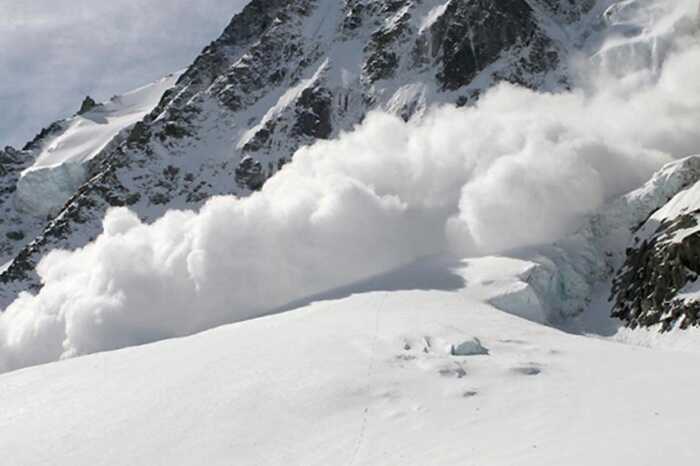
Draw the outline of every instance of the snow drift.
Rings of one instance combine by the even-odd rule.
[[[443,252],[474,256],[554,241],[576,229],[585,218],[605,202],[640,185],[667,161],[696,152],[700,146],[700,82],[689,78],[700,74],[700,44],[687,31],[688,18],[680,18],[666,47],[657,47],[660,37],[646,32],[650,48],[661,53],[647,66],[622,78],[610,72],[606,60],[599,60],[596,76],[571,93],[542,94],[503,83],[485,94],[474,108],[435,108],[421,120],[407,123],[386,114],[373,113],[354,131],[298,151],[293,160],[259,192],[244,199],[221,197],[210,200],[199,212],[171,212],[148,226],[126,209],[113,209],[104,220],[104,233],[88,246],[76,251],[54,251],[37,268],[45,287],[35,296],[24,293],[0,316],[0,370],[10,370],[43,362],[193,333],[213,326],[259,316],[296,299],[378,274],[427,255]],[[631,53],[639,53],[636,42]]]

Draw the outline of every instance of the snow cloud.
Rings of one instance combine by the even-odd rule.
[[[2,0],[0,4],[0,130],[0,146],[11,144],[19,147],[36,134],[41,127],[77,111],[84,96],[89,94],[101,101],[116,94],[133,89],[187,66],[202,48],[217,37],[233,15],[246,4],[248,0],[116,0],[105,1],[83,0]]]
[[[113,209],[104,220],[104,235],[78,251],[53,251],[38,269],[45,285],[38,295],[23,294],[0,318],[0,371],[188,334],[222,324],[258,316],[294,300],[378,274],[427,255],[444,252],[473,256],[555,241],[578,227],[584,217],[608,200],[638,186],[665,162],[700,151],[700,81],[687,78],[700,73],[700,43],[685,34],[651,65],[621,77],[607,71],[602,59],[593,80],[586,80],[577,91],[563,94],[542,94],[503,83],[485,94],[475,108],[436,108],[420,121],[406,123],[388,114],[372,113],[361,126],[333,141],[322,142],[300,150],[292,161],[260,191],[245,199],[221,197],[210,200],[200,212],[170,212],[152,225],[144,225],[128,209]]]

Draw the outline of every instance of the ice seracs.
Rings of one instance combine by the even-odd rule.
[[[57,213],[85,181],[88,171],[86,164],[99,153],[118,136],[120,132],[140,121],[157,105],[164,93],[176,83],[180,73],[175,73],[151,84],[120,96],[116,96],[106,103],[83,106],[79,114],[61,123],[61,132],[41,141],[34,163],[23,171],[17,183],[16,205],[19,210],[29,215],[44,218],[49,215]]]
[[[515,256],[532,263],[527,273],[519,275],[523,283],[529,285],[519,293],[528,293],[524,308],[530,310],[530,315],[521,315],[533,319],[533,311],[539,308],[546,321],[557,322],[584,312],[589,305],[597,286],[610,288],[612,279],[618,274],[626,260],[626,252],[643,237],[638,228],[678,205],[676,198],[686,196],[689,186],[696,186],[700,179],[700,156],[691,156],[665,165],[644,185],[612,201],[590,217],[579,231],[549,246],[516,251]],[[519,302],[499,297],[495,305],[515,313]],[[629,286],[641,286],[640,276],[635,276]],[[613,309],[611,303],[607,310]]]

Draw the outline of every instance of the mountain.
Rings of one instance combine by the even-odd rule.
[[[525,285],[516,293],[500,297],[493,303],[500,308],[535,321],[563,324],[566,328],[580,317],[586,320],[602,312],[604,320],[612,317],[631,327],[656,327],[662,331],[669,331],[679,326],[684,329],[698,324],[694,310],[697,306],[691,289],[698,275],[691,272],[697,252],[693,246],[694,225],[692,215],[697,198],[692,196],[700,187],[700,156],[691,156],[666,165],[642,186],[610,202],[589,218],[579,230],[551,245],[528,249],[513,256],[536,263],[523,277]],[[596,323],[591,327],[579,327],[577,331],[606,332]],[[676,313],[666,312],[664,306],[675,305]],[[638,311],[643,305],[648,314]],[[664,297],[676,303],[664,302]]]
[[[166,90],[172,87],[177,80],[178,74],[172,74],[154,83],[99,104],[87,97],[76,114],[69,118],[55,122],[43,130],[20,151],[9,147],[0,151],[0,181],[3,187],[0,193],[0,208],[3,212],[3,217],[0,221],[0,263],[5,264],[0,270],[6,271],[12,260],[26,252],[22,250],[38,236],[58,215],[91,176],[94,159],[101,153],[119,146],[126,138],[129,129],[153,110]]]
[[[42,287],[35,268],[49,250],[82,248],[102,232],[104,215],[110,208],[127,206],[148,224],[172,209],[198,209],[214,196],[231,194],[243,198],[261,189],[303,146],[351,133],[376,109],[410,121],[422,120],[436,104],[473,108],[498,82],[508,82],[549,95],[562,95],[575,86],[577,59],[589,64],[612,62],[615,70],[631,75],[638,67],[658,71],[679,30],[693,35],[698,23],[672,11],[658,20],[652,15],[665,9],[653,2],[633,1],[474,0],[469,2],[433,0],[347,0],[342,2],[254,0],[236,16],[220,37],[208,46],[187,70],[100,105],[87,98],[77,115],[49,126],[20,151],[9,147],[0,153],[0,207],[6,212],[1,227],[0,307],[6,308],[22,290],[35,292]],[[694,190],[698,181],[696,157],[669,163],[645,185],[609,202],[574,232],[554,243],[511,253],[531,263],[520,288],[508,298],[499,298],[498,306],[540,322],[562,322],[585,312],[604,290],[612,300],[602,306],[625,325],[656,327],[666,330],[700,324],[694,291],[700,267],[696,256]],[[690,144],[680,155],[690,155],[698,149]]]
[[[685,188],[635,229],[634,238],[627,250],[624,264],[615,277],[613,289],[614,302],[613,315],[627,322],[633,327],[661,325],[662,330],[668,331],[678,326],[683,329],[700,325],[700,297],[698,293],[700,281],[700,228],[697,223],[700,210],[700,183],[687,183]]]
[[[421,116],[429,106],[442,103],[468,105],[496,81],[507,81],[542,90],[559,90],[567,87],[568,55],[582,45],[591,28],[575,26],[590,23],[600,16],[592,1],[521,0],[491,1],[348,0],[335,2],[318,0],[254,0],[231,22],[219,39],[210,44],[175,83],[173,76],[154,86],[139,111],[147,109],[158,93],[165,93],[148,115],[137,113],[106,125],[95,124],[94,137],[89,128],[74,135],[75,129],[100,110],[52,125],[17,155],[33,168],[22,173],[16,169],[2,179],[10,191],[1,202],[17,206],[5,212],[17,219],[2,241],[5,261],[12,260],[0,277],[0,306],[7,306],[19,291],[39,289],[38,279],[34,270],[40,258],[53,248],[79,248],[100,233],[105,210],[114,206],[128,206],[149,222],[173,208],[198,208],[206,199],[219,194],[249,195],[282,167],[300,146],[350,130],[373,109],[382,109],[407,119]],[[68,148],[54,151],[56,143]]]
[[[700,197],[700,80],[700,0],[253,0],[186,70],[101,104],[87,97],[74,116],[50,125],[22,149],[0,150],[0,265],[0,347],[0,449],[8,466],[55,464],[282,465],[696,465],[698,416],[693,408],[700,377]]]

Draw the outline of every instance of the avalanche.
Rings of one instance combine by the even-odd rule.
[[[93,465],[287,465],[444,466],[472,464],[495,466],[563,465],[572,466],[669,465],[694,466],[697,462],[697,410],[692,408],[700,381],[700,354],[648,349],[568,334],[505,314],[484,303],[481,298],[504,292],[501,285],[476,280],[496,264],[486,259],[467,263],[423,262],[364,284],[325,295],[290,312],[219,328],[199,335],[32,368],[0,376],[0,446],[5,466],[35,466],[47,464]],[[451,347],[478,337],[489,355],[452,356]]]

